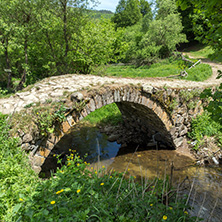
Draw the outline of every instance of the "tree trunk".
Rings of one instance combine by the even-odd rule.
[[[8,51],[8,38],[6,38],[5,53],[4,51],[5,55],[6,65],[6,69],[10,70],[10,65]],[[8,73],[8,76],[7,89],[11,89],[12,85],[12,76],[10,71],[6,73]]]
[[[26,34],[25,39],[24,46],[25,58],[25,62],[26,66],[24,67],[23,74],[19,83],[16,89],[17,90],[21,90],[23,87],[24,82],[25,84],[27,74],[27,70],[26,70],[28,66],[28,51],[27,53],[28,49],[27,51],[28,47],[28,37]]]

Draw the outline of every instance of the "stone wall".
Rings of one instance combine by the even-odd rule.
[[[31,153],[29,155],[33,168],[37,173],[41,171],[41,167],[55,146],[66,133],[79,121],[92,112],[104,106],[115,102],[119,108],[122,114],[124,122],[124,126],[133,134],[132,141],[136,143],[140,141],[147,143],[151,140],[155,140],[176,149],[181,146],[186,142],[186,135],[190,128],[191,119],[202,112],[201,101],[198,96],[200,93],[201,89],[178,89],[156,88],[144,85],[143,87],[137,86],[116,86],[107,86],[91,89],[87,91],[75,92],[67,99],[65,104],[67,108],[66,119],[61,125],[55,127],[55,132],[43,138],[37,138],[31,133],[25,134],[19,133],[22,141],[22,148]]]

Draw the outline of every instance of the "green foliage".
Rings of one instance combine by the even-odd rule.
[[[51,113],[51,109],[50,111],[49,107],[35,107],[33,110],[34,119],[36,123],[40,133],[42,136],[46,136],[50,133],[53,133],[54,131],[54,127],[56,123],[62,123],[65,119],[65,114],[66,108],[62,105],[59,106],[61,107],[56,107],[59,109],[55,112]]]
[[[222,2],[219,0],[208,1],[208,0],[199,1],[197,0],[177,0],[178,5],[180,6],[183,11],[192,5],[195,9],[194,12],[194,28],[195,34],[199,35],[199,40],[202,40],[202,42],[211,46],[219,56],[221,53],[222,45],[222,41],[221,37],[222,33],[222,26],[221,28],[222,17],[220,16],[221,12]],[[201,18],[202,22],[198,23],[199,18]]]
[[[192,120],[191,127],[191,132],[187,135],[194,140],[197,140],[197,144],[195,145],[194,149],[198,149],[199,144],[200,145],[204,138],[204,136],[215,136],[218,140],[219,144],[221,141],[220,141],[222,134],[222,124],[221,124],[218,122],[213,120],[209,112],[205,111],[203,114],[198,116]]]
[[[186,68],[186,64],[181,60],[175,60],[172,58],[168,59],[165,59],[158,63],[155,63],[149,66],[142,66],[138,67],[134,65],[112,65],[108,66],[106,70],[104,71],[106,76],[111,76],[130,77],[134,78],[139,77],[165,77],[175,75],[179,75],[181,71],[181,65]],[[212,74],[212,70],[210,66],[205,64],[201,64],[187,71],[189,75],[188,74],[187,80],[196,81],[203,81],[210,77]]]
[[[147,5],[143,4],[143,7],[140,8],[140,4],[139,0],[120,0],[117,6],[116,11],[112,19],[113,22],[116,23],[116,27],[124,27],[131,26],[137,23],[142,17],[141,11],[141,9],[143,13],[147,13],[149,10]]]
[[[221,124],[222,126],[222,85],[221,85],[213,92],[210,88],[205,90],[204,91],[201,96],[203,98],[208,98],[211,100],[206,108],[206,109],[210,114],[213,120]]]
[[[18,146],[18,142],[16,139],[9,136],[9,130],[10,126],[7,120],[8,117],[0,113],[0,129],[1,133],[0,138],[0,200],[0,221],[13,221],[12,218],[16,216],[17,212],[22,206],[20,199],[24,199],[32,193],[34,192],[36,183],[39,181],[28,162],[28,158],[25,153],[20,150],[22,149]]]
[[[85,121],[92,123],[90,124],[99,125],[108,125],[106,124],[112,125],[116,125],[122,121],[122,116],[116,104],[114,103],[107,105],[91,113],[82,120]]]
[[[131,177],[127,172],[121,174],[114,172],[107,173],[104,167],[98,171],[94,170],[73,151],[70,150],[70,156],[67,157],[66,165],[64,165],[53,175],[48,179],[40,180],[32,170],[28,162],[28,158],[18,145],[16,139],[8,137],[9,128],[7,116],[0,114],[0,128],[1,132],[0,139],[0,195],[1,199],[0,206],[0,220],[9,222],[18,221],[42,221],[127,221],[162,221],[164,217],[171,221],[178,221],[179,218],[184,221],[199,221],[195,218],[190,216],[184,209],[189,209],[189,206],[185,205],[186,198],[182,199],[177,197],[176,193],[172,195],[174,192],[167,180],[161,180],[157,179],[150,181],[144,180],[142,185],[136,182],[135,178]],[[62,161],[58,155],[58,164]],[[164,201],[167,200],[167,205]]]
[[[183,210],[189,206],[185,206],[185,199],[176,201],[176,194],[167,200],[169,204],[165,205],[161,198],[169,192],[169,185],[168,181],[163,181],[157,179],[149,183],[144,182],[143,186],[136,182],[135,178],[131,177],[127,180],[123,177],[128,173],[119,174],[114,172],[106,174],[104,168],[98,171],[89,169],[88,164],[79,158],[75,151],[71,151],[71,153],[67,160],[66,164],[60,169],[49,179],[45,180],[38,184],[36,190],[31,196],[27,196],[22,203],[22,206],[17,213],[15,219],[19,218],[23,221],[112,221],[162,221],[165,214],[169,221],[177,221],[179,217],[184,221],[194,221],[197,219],[190,216]]]
[[[203,81],[208,79],[212,74],[212,69],[210,65],[206,64],[200,64],[196,66],[188,70],[187,69],[188,76],[186,78],[187,80],[198,81]]]
[[[148,65],[153,63],[159,58],[165,58],[170,56],[172,52],[176,49],[176,45],[182,42],[186,42],[186,38],[184,34],[181,33],[183,28],[179,14],[176,9],[176,6],[174,0],[169,0],[165,1],[160,1],[158,5],[158,12],[155,19],[153,21],[150,16],[145,16],[140,22],[133,26],[126,29],[125,37],[126,41],[130,46],[126,54],[126,61],[135,61],[139,65]]]

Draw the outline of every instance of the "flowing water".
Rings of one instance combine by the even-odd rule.
[[[55,148],[55,152],[64,153],[68,153],[69,149],[77,150],[80,156],[84,157],[87,152],[88,155],[85,160],[90,163],[96,169],[98,169],[105,165],[107,170],[113,169],[119,172],[127,171],[131,175],[139,179],[140,177],[151,179],[157,176],[162,178],[166,175],[171,175],[175,185],[180,183],[184,178],[188,177],[191,185],[194,184],[191,194],[190,203],[195,209],[190,213],[201,216],[206,221],[218,222],[222,221],[222,167],[201,167],[195,166],[195,162],[192,158],[183,155],[174,150],[149,150],[138,148],[135,153],[135,148],[129,147],[120,148],[122,146],[114,142],[109,142],[106,135],[101,133],[95,128],[79,126],[75,128],[72,132],[64,136]],[[187,194],[189,194],[190,190],[186,190]]]

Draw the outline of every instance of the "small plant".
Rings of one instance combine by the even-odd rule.
[[[24,108],[29,108],[34,106],[35,104],[36,103],[31,103],[26,105],[25,104]]]
[[[54,128],[56,123],[60,123],[64,121],[65,117],[65,112],[66,110],[64,106],[62,105],[61,105],[56,112],[51,112],[49,108],[48,107],[44,108],[43,107],[35,108],[33,111],[35,118],[36,125],[38,126],[39,131],[42,136],[46,136],[49,134],[47,133],[52,133],[54,132]]]
[[[124,173],[111,172],[107,173],[104,166],[99,170],[92,169],[88,164],[81,159],[75,151],[71,151],[70,155],[67,158],[67,162],[53,175],[48,180],[44,180],[36,186],[36,189],[32,196],[24,196],[19,209],[13,219],[19,219],[23,221],[97,221],[178,221],[178,218],[186,222],[198,221],[198,218],[190,216],[186,210],[190,208],[186,203],[186,198],[183,199],[179,198],[176,201],[176,196],[169,190],[171,189],[167,179],[161,180],[157,178],[153,181],[143,181],[143,186],[139,183],[131,175],[127,180]],[[59,164],[61,161],[58,156]]]

